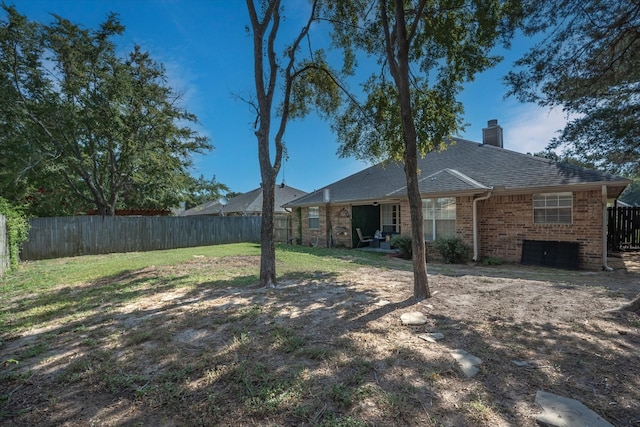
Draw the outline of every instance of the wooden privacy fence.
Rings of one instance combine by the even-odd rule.
[[[632,249],[636,250],[640,249],[640,207],[610,207],[608,210],[608,248],[611,250],[627,250]]]
[[[0,277],[2,277],[9,268],[10,264],[10,258],[9,245],[8,232],[6,224],[6,217],[0,214]]]
[[[168,217],[126,217],[78,216],[72,217],[35,218],[30,220],[29,240],[22,245],[21,260],[34,260],[83,255],[158,250],[244,242],[259,242],[261,217],[229,216],[225,217],[203,216]]]

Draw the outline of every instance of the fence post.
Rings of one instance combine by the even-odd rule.
[[[10,252],[6,217],[0,214],[0,278],[4,276],[5,272],[9,270],[10,264]]]

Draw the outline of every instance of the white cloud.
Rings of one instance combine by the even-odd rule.
[[[557,136],[559,131],[564,128],[568,120],[566,114],[559,108],[552,109],[544,108],[530,104],[517,104],[511,108],[509,113],[502,119],[500,123],[504,130],[503,136],[504,148],[523,153],[534,153],[543,151],[552,139]]]

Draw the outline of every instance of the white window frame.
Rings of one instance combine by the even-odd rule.
[[[400,204],[380,204],[380,210],[381,226],[380,231],[388,233],[400,233],[401,231]]]
[[[533,208],[533,220],[534,224],[551,225],[555,224],[562,225],[573,224],[573,193],[569,192],[559,192],[557,193],[546,193],[534,194],[532,202]]]
[[[319,207],[309,207],[308,210],[308,223],[309,229],[318,229],[320,228],[319,221],[320,214],[319,209]]]
[[[457,202],[455,197],[451,197],[447,198],[431,198],[422,200],[423,212],[423,217],[425,236],[425,241],[434,241],[440,237],[444,238],[455,237],[457,228],[456,219],[456,206]],[[453,221],[453,234],[438,235],[437,228],[437,221]],[[442,203],[449,203],[447,208],[445,211],[441,206]]]

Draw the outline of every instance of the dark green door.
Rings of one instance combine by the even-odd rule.
[[[360,228],[364,236],[373,236],[376,230],[380,229],[380,210],[379,206],[368,205],[366,206],[353,206],[352,209],[352,243],[353,247],[358,247],[359,239],[355,228]]]

